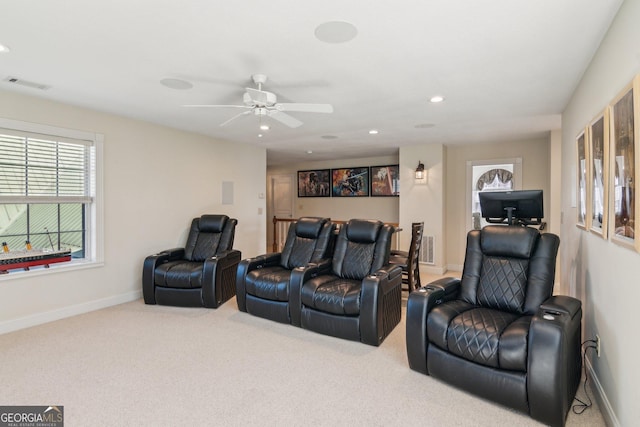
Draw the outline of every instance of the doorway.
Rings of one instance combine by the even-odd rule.
[[[485,191],[495,191],[518,190],[522,188],[522,158],[511,158],[509,159],[502,159],[471,161],[467,161],[467,206],[466,211],[468,214],[468,230],[475,229],[480,229],[488,224],[481,216],[479,198],[478,193]]]

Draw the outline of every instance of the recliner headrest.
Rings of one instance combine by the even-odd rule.
[[[296,234],[299,237],[316,239],[318,237],[323,226],[328,220],[327,218],[311,217],[303,217],[298,220],[295,226]]]
[[[348,240],[358,243],[372,243],[376,242],[380,230],[383,224],[380,220],[369,220],[351,219],[346,225],[346,232]]]
[[[227,215],[202,215],[199,220],[199,230],[202,232],[212,233],[217,232],[222,232],[226,223],[229,218]]]
[[[491,256],[501,256],[521,258],[529,258],[532,254],[540,234],[539,231],[533,228],[520,226],[502,226],[495,225],[484,227],[481,232],[481,247],[483,254]]]

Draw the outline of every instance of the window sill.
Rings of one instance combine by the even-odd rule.
[[[0,274],[0,282],[15,279],[24,279],[53,274],[100,267],[104,266],[104,261],[80,260],[72,260],[67,262],[61,263],[51,264],[49,268],[42,266],[30,267],[30,270],[18,269],[9,270],[7,273]]]

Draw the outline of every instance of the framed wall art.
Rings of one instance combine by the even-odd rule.
[[[611,152],[610,167],[611,177],[610,182],[611,198],[611,237],[613,241],[622,245],[639,249],[638,242],[635,237],[638,227],[636,223],[638,196],[636,185],[639,175],[636,168],[640,164],[638,151],[636,144],[640,123],[638,117],[640,113],[639,86],[640,80],[637,76],[633,82],[626,86],[612,102],[609,110],[610,118]]]
[[[330,169],[319,169],[317,170],[312,170],[298,171],[298,197],[330,197],[330,189],[331,185],[330,176]]]
[[[590,196],[589,222],[591,231],[606,239],[607,235],[609,180],[608,176],[609,166],[609,128],[608,113],[606,109],[600,114],[590,123],[588,132],[590,172],[588,189]]]
[[[369,167],[353,167],[353,168],[331,169],[332,179],[332,197],[358,197],[369,196]]]
[[[584,129],[576,138],[577,162],[577,221],[576,225],[581,228],[586,229],[587,227],[587,198],[588,194],[587,190],[588,176],[587,146],[586,133]]]
[[[371,166],[370,170],[371,174],[370,180],[371,182],[370,196],[399,196],[399,165],[395,165],[379,166]]]

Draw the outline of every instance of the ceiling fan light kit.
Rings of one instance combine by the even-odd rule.
[[[263,74],[255,74],[251,76],[253,81],[257,86],[257,88],[245,88],[242,100],[244,105],[184,105],[188,107],[225,108],[242,108],[247,110],[233,116],[219,125],[224,127],[241,116],[247,115],[252,113],[259,117],[269,117],[291,128],[296,128],[304,124],[300,120],[286,113],[287,112],[333,113],[333,106],[329,104],[293,103],[277,103],[277,97],[274,93],[262,90],[262,86],[267,80],[267,76]]]

